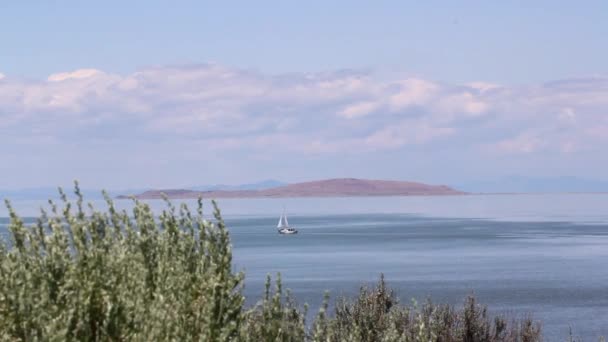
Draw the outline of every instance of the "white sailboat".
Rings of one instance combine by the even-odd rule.
[[[280,217],[277,227],[279,233],[282,234],[296,234],[299,232],[294,228],[289,226],[288,220],[287,219],[287,215],[285,214],[285,210],[283,210],[283,212],[281,216]]]

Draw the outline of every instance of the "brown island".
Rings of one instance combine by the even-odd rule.
[[[118,196],[119,200],[134,197],[138,199],[157,199],[162,198],[163,194],[172,199],[209,198],[257,198],[262,197],[269,198],[292,197],[338,197],[361,196],[420,196],[443,195],[460,195],[467,194],[444,185],[432,185],[414,182],[404,181],[358,179],[350,178],[331,179],[297,183],[260,190],[226,190],[198,191],[183,189],[150,190],[139,194]]]

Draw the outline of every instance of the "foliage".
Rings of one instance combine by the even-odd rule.
[[[530,319],[514,320],[490,316],[485,307],[478,305],[473,297],[467,298],[462,308],[434,304],[428,301],[422,305],[401,305],[382,277],[375,287],[361,287],[358,298],[337,300],[333,310],[329,310],[328,294],[313,323],[306,324],[307,308],[299,306],[289,292],[284,292],[280,276],[275,283],[274,290],[269,276],[263,298],[253,308],[245,309],[242,291],[244,274],[233,272],[231,248],[228,231],[215,204],[212,222],[203,218],[202,200],[193,214],[184,204],[177,209],[167,200],[167,208],[156,218],[147,204],[135,201],[132,212],[118,211],[106,194],[107,211],[95,211],[91,206],[84,208],[83,199],[76,183],[76,204],[71,203],[61,191],[62,209],[50,200],[51,216],[43,210],[35,226],[27,227],[7,202],[11,220],[9,226],[11,241],[0,244],[0,341],[317,341],[321,342],[348,341],[436,341],[440,342],[515,341],[528,342],[541,340],[540,326]]]
[[[4,246],[0,258],[0,331],[2,340],[41,341],[74,341],[130,340],[134,341],[179,340],[223,341],[237,339],[242,320],[243,297],[240,291],[243,274],[233,274],[231,267],[231,249],[227,230],[216,206],[214,214],[217,222],[213,223],[203,219],[201,200],[195,216],[183,205],[177,214],[170,202],[157,221],[146,204],[136,202],[131,217],[125,212],[118,212],[107,195],[108,211],[102,213],[91,209],[85,214],[82,197],[76,185],[77,202],[75,209],[62,192],[63,206],[61,210],[51,201],[52,218],[44,210],[35,226],[27,228],[7,201],[11,219],[9,229],[12,237],[11,248]]]
[[[280,275],[277,279],[274,294],[271,293],[271,279],[269,275],[266,282],[264,298],[252,309],[246,312],[241,336],[243,341],[279,341],[286,342],[306,340],[306,327],[305,320],[307,308],[305,305],[304,311],[300,311],[293,297],[288,292],[284,297]]]
[[[509,321],[499,316],[491,318],[487,312],[487,308],[477,304],[474,297],[468,297],[465,301],[463,308],[458,310],[448,305],[435,305],[430,300],[420,307],[415,302],[411,307],[399,304],[396,296],[392,290],[388,289],[382,276],[374,288],[362,287],[357,298],[353,300],[345,299],[338,300],[335,310],[335,317],[328,319],[322,324],[328,327],[318,340],[327,341],[351,341],[355,342],[390,341],[399,341],[408,342],[412,341],[473,342],[516,341],[529,342],[541,340],[540,325],[529,319]]]

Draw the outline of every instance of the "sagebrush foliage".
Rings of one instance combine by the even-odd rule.
[[[76,183],[77,200],[73,205],[61,191],[62,207],[50,201],[51,214],[43,211],[35,225],[27,227],[7,202],[10,215],[10,242],[0,244],[0,341],[331,341],[441,341],[450,342],[515,341],[528,342],[540,340],[540,327],[531,320],[508,321],[500,317],[489,317],[485,308],[469,297],[461,310],[428,302],[420,306],[401,306],[382,278],[375,288],[362,287],[357,299],[337,301],[332,315],[326,298],[313,323],[305,322],[307,307],[300,307],[289,293],[285,293],[279,277],[272,292],[270,276],[263,297],[253,308],[245,309],[242,291],[244,274],[232,271],[232,255],[228,231],[215,204],[212,221],[204,220],[201,199],[194,214],[185,205],[175,208],[168,200],[166,209],[156,218],[147,204],[135,201],[132,212],[117,211],[111,199],[106,195],[107,211],[95,211],[92,207],[84,208],[83,199]]]
[[[62,193],[64,207],[60,209],[51,201],[52,217],[43,212],[35,227],[26,228],[7,201],[11,219],[9,229],[12,237],[11,248],[3,247],[0,269],[0,332],[3,340],[42,341],[91,341],[114,340],[151,341],[171,340],[182,341],[223,341],[237,339],[243,317],[242,307],[244,299],[240,292],[243,274],[232,272],[230,243],[228,233],[216,206],[214,223],[203,219],[201,200],[195,216],[184,205],[178,211],[168,202],[168,207],[156,220],[147,204],[136,202],[131,217],[126,211],[118,212],[108,197],[108,212],[85,211],[80,193],[76,187],[78,198],[75,209]]]

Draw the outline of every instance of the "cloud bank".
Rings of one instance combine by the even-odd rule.
[[[0,74],[0,142],[8,154],[10,146],[44,146],[48,153],[104,153],[106,147],[139,146],[137,158],[145,158],[145,152],[168,153],[172,150],[190,148],[197,151],[181,151],[194,159],[198,153],[244,153],[262,158],[283,153],[304,156],[327,156],[360,155],[422,148],[430,153],[443,148],[456,146],[464,153],[495,155],[571,154],[586,151],[604,151],[608,145],[608,77],[592,77],[561,80],[541,84],[510,86],[480,82],[449,84],[418,78],[396,76],[392,79],[380,79],[372,73],[348,70],[320,73],[297,73],[272,75],[213,64],[151,67],[126,75],[115,74],[93,69],[83,69],[52,74],[45,80],[26,80]]]

